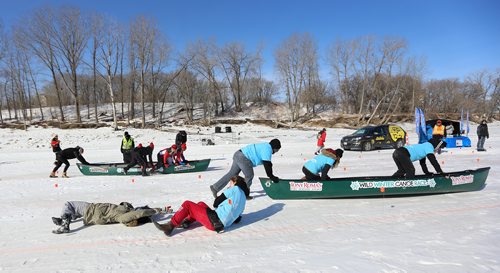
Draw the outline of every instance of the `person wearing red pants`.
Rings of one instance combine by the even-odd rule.
[[[241,215],[244,210],[246,203],[246,196],[248,196],[249,192],[247,185],[243,177],[237,176],[231,177],[231,186],[215,199],[214,204],[215,210],[212,210],[206,203],[202,202],[195,203],[188,200],[183,202],[180,210],[176,212],[169,222],[165,224],[160,224],[153,221],[156,227],[163,231],[169,237],[174,229],[175,228],[180,226],[187,227],[191,223],[195,221],[199,222],[208,229],[213,231],[220,232],[234,223],[238,223],[241,219]]]

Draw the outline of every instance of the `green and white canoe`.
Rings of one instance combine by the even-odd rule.
[[[396,178],[389,176],[367,177],[348,177],[336,178],[326,181],[315,181],[295,179],[280,179],[279,183],[274,183],[268,178],[259,178],[263,188],[269,197],[273,199],[315,199],[361,197],[380,196],[409,195],[414,195],[444,193],[472,191],[480,190],[484,187],[490,168],[486,167],[474,170],[468,170],[437,175],[418,175],[411,179],[406,179]]]
[[[124,168],[128,165],[124,163],[105,163],[87,164],[77,163],[77,165],[82,174],[87,175],[141,175],[142,173],[140,166],[135,166],[129,169],[127,173],[124,172]],[[189,161],[189,165],[170,166],[167,168],[160,168],[159,170],[155,170],[155,173],[165,174],[184,173],[205,171],[208,167],[211,159],[204,159],[202,160],[197,160]],[[147,171],[150,175],[151,169],[148,167]]]

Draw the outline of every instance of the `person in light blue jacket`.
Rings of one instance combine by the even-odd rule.
[[[267,176],[275,183],[279,182],[279,178],[274,175],[273,172],[271,160],[273,154],[277,152],[281,148],[281,144],[278,139],[274,139],[267,143],[250,144],[244,147],[234,153],[232,166],[228,173],[226,174],[214,184],[209,187],[215,199],[217,197],[217,193],[225,187],[233,176],[239,175],[240,172],[243,172],[248,188],[252,185],[252,180],[254,176],[254,172],[253,167],[260,165],[264,165]],[[248,194],[247,199],[253,199]]]
[[[330,148],[321,150],[320,154],[309,160],[305,162],[302,170],[305,175],[305,179],[310,180],[329,180],[330,178],[327,174],[330,169],[337,167],[343,154],[343,149],[338,149],[334,150]]]
[[[192,222],[197,221],[210,230],[220,232],[229,227],[234,223],[238,223],[241,219],[246,203],[246,197],[249,191],[245,180],[239,176],[235,176],[231,178],[231,186],[227,189],[219,196],[215,200],[213,204],[215,211],[203,202],[195,203],[188,200],[184,202],[179,210],[174,215],[168,223],[164,224],[160,224],[154,221],[153,222],[157,228],[163,231],[165,235],[170,236],[173,231],[176,227],[180,227],[187,228]]]
[[[398,169],[393,175],[393,177],[398,177],[413,178],[415,175],[415,169],[412,162],[419,160],[422,169],[425,175],[431,175],[432,173],[428,171],[426,163],[426,158],[428,158],[431,163],[438,174],[443,173],[443,172],[434,154],[442,147],[446,147],[446,143],[442,140],[436,138],[432,138],[427,142],[420,144],[410,145],[399,148],[395,150],[393,154],[393,158],[398,168]]]

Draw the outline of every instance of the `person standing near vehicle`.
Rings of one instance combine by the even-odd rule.
[[[123,137],[120,148],[121,152],[123,155],[123,159],[124,163],[130,163],[131,161],[131,153],[132,151],[135,147],[134,140],[129,134],[126,130],[124,133],[124,137]]]
[[[56,172],[64,162],[65,166],[63,173],[61,177],[68,178],[67,173],[67,169],[69,168],[70,164],[68,160],[77,158],[78,160],[84,164],[89,164],[82,155],[84,151],[84,149],[78,146],[74,147],[76,148],[68,148],[63,150],[56,154],[56,158],[57,160],[56,165],[52,171],[49,177],[53,178],[57,178]]]
[[[490,137],[489,136],[488,128],[486,120],[483,120],[479,126],[477,128],[478,142],[477,147],[477,151],[486,151],[486,149],[484,149],[484,144],[486,139]]]
[[[323,128],[317,135],[317,149],[315,153],[315,155],[318,155],[323,147],[324,149],[324,144],[326,140],[326,128]]]
[[[279,182],[279,178],[275,176],[274,177],[271,160],[272,154],[276,153],[281,147],[281,142],[277,139],[273,139],[268,143],[264,142],[264,143],[251,144],[244,147],[234,153],[232,166],[228,173],[226,174],[214,184],[209,187],[215,199],[217,197],[217,193],[221,190],[228,184],[232,177],[237,176],[242,171],[245,176],[245,181],[249,189],[252,184],[252,180],[254,176],[254,172],[253,167],[263,164],[267,175],[274,183]],[[253,199],[248,194],[247,199]]]
[[[435,127],[434,125],[432,136],[433,134],[433,138],[435,138],[439,140],[443,139],[445,137],[446,131],[445,126],[443,125],[441,120],[437,120]]]

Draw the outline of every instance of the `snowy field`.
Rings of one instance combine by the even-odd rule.
[[[63,149],[79,145],[85,148],[84,157],[90,162],[116,162],[121,160],[119,148],[123,131],[114,132],[110,128],[65,130],[32,128],[27,131],[0,129],[0,256],[0,272],[320,272],[500,272],[500,137],[500,123],[489,124],[491,138],[486,141],[487,152],[479,153],[472,148],[452,149],[438,157],[444,172],[492,166],[486,186],[482,191],[428,196],[287,201],[273,200],[266,196],[257,178],[250,190],[255,199],[248,202],[242,221],[219,235],[196,224],[188,230],[177,229],[172,237],[166,237],[151,224],[130,228],[120,224],[84,227],[81,221],[72,224],[70,234],[57,235],[50,233],[54,226],[50,217],[58,216],[65,201],[70,200],[117,203],[127,201],[135,205],[163,206],[170,205],[177,209],[184,200],[214,202],[209,187],[229,169],[233,153],[243,145],[279,138],[283,148],[273,157],[274,173],[281,178],[301,177],[302,163],[314,155],[316,131],[276,129],[252,125],[231,126],[234,133],[212,134],[215,128],[189,129],[187,159],[212,158],[207,172],[169,175],[89,177],[81,175],[72,159],[67,179],[47,177],[53,167],[54,155],[49,147],[52,132],[59,134]],[[378,150],[369,152],[346,152],[339,168],[329,172],[331,177],[374,175],[391,175],[396,168],[391,156],[393,150]],[[176,134],[149,130],[129,129],[137,144],[155,141],[155,151],[173,143]],[[341,137],[353,131],[345,129],[327,129],[327,147],[338,148]],[[413,124],[403,124],[410,135],[410,143],[416,143]],[[201,138],[212,138],[216,146],[201,146]],[[256,176],[265,176],[264,167],[255,168]],[[471,136],[474,146],[477,140],[474,132]],[[423,172],[416,161],[417,174]]]

